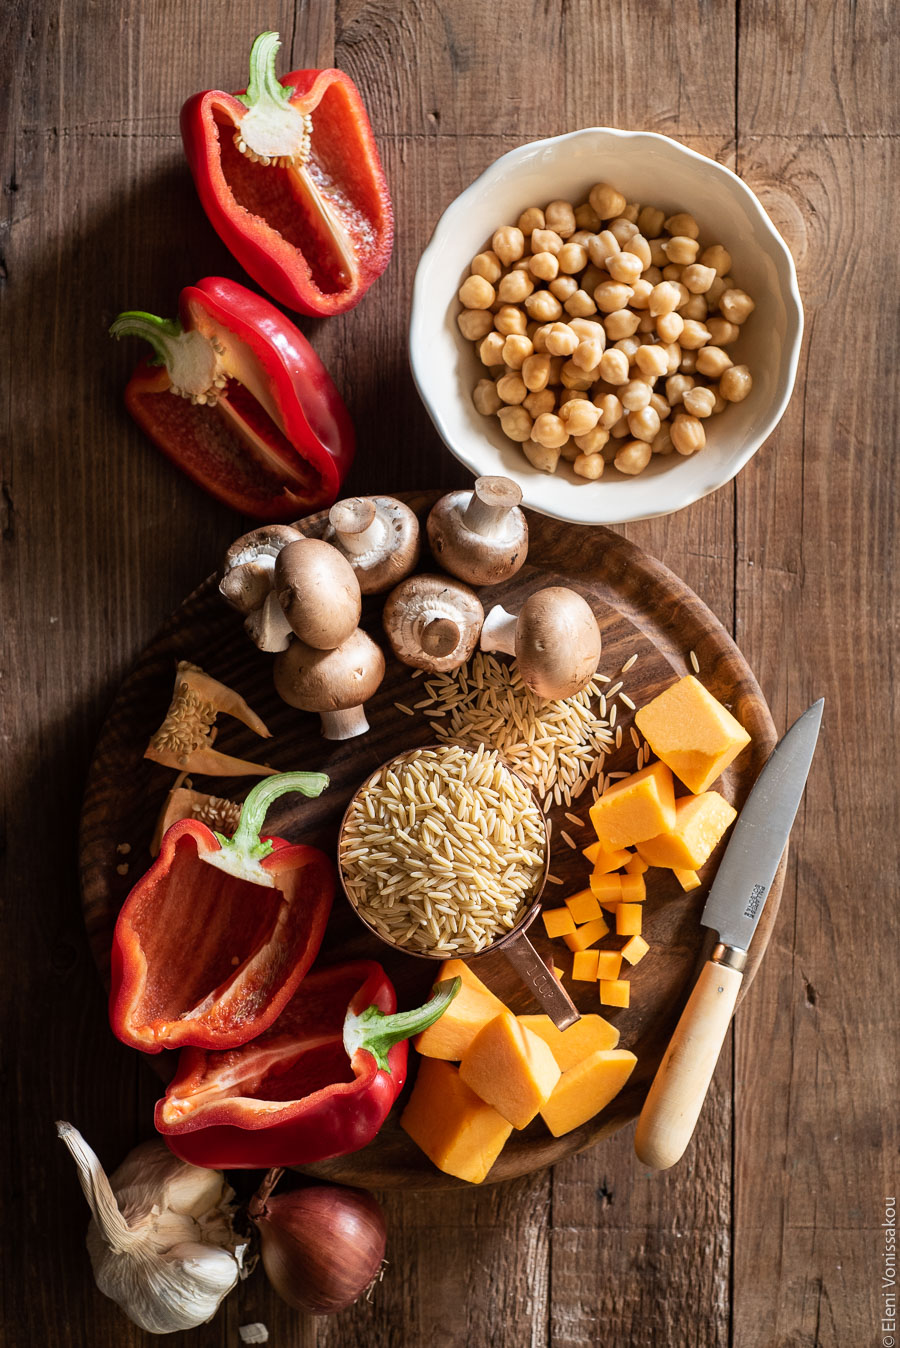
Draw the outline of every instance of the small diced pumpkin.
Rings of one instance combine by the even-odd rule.
[[[592,982],[597,980],[598,952],[594,950],[585,950],[574,953],[572,975],[573,980]]]
[[[505,1011],[482,1028],[465,1054],[460,1065],[460,1079],[518,1130],[526,1127],[536,1115],[554,1088],[560,1076],[560,1070],[551,1050],[545,1041],[520,1024],[511,1012]]]
[[[624,959],[628,961],[632,966],[636,965],[647,953],[650,947],[646,940],[640,935],[635,935],[627,942],[620,952]]]
[[[639,904],[623,903],[616,908],[616,934],[628,936],[640,935],[642,927],[642,906]]]
[[[583,850],[583,855],[592,863],[597,874],[603,874],[617,869],[625,864],[631,854],[623,849],[607,849],[598,841]]]
[[[542,1108],[541,1114],[551,1133],[556,1137],[560,1137],[583,1124],[600,1112],[624,1087],[637,1062],[636,1055],[626,1050],[613,1049],[598,1051],[565,1071],[550,1098]]]
[[[606,849],[624,848],[673,829],[675,821],[674,789],[671,770],[663,762],[655,762],[628,777],[614,782],[590,809],[590,818],[600,841]]]
[[[553,965],[552,967],[552,971],[557,980],[561,982],[563,978],[564,973],[563,969]]]
[[[559,1030],[547,1015],[522,1015],[518,1017],[522,1024],[540,1037],[550,1048],[558,1065],[563,1072],[597,1051],[617,1048],[620,1036],[617,1028],[597,1014],[586,1014],[565,1030]]]
[[[672,868],[675,875],[684,891],[690,891],[700,886],[701,883],[700,878],[696,871],[678,868]]]
[[[413,1043],[419,1053],[430,1058],[458,1061],[483,1025],[505,1009],[504,1005],[471,970],[465,962],[460,960],[450,960],[441,964],[436,981],[450,980],[458,976],[462,983],[458,993],[442,1016],[434,1024],[414,1037]]]
[[[564,937],[565,942],[569,949],[574,952],[584,951],[608,934],[609,928],[605,920],[601,917],[583,925],[577,928],[574,933],[568,934]]]
[[[399,1124],[441,1171],[473,1183],[482,1183],[512,1131],[512,1125],[461,1081],[459,1069],[444,1060],[422,1058],[414,1087]]]
[[[616,873],[606,875],[593,872],[590,878],[590,886],[593,893],[602,907],[618,904],[622,899],[622,876]]]
[[[651,839],[642,841],[637,849],[650,865],[695,870],[704,864],[736,816],[734,808],[717,792],[706,792],[702,795],[681,797],[676,803],[676,821],[672,828]]]
[[[626,873],[630,875],[643,875],[649,868],[646,862],[638,855],[632,855],[630,860],[624,867]]]
[[[548,938],[555,938],[575,932],[575,922],[567,907],[543,910],[541,915]]]
[[[643,875],[634,875],[626,874],[621,877],[621,895],[623,903],[639,903],[646,900],[646,887]]]
[[[588,888],[566,899],[565,904],[575,923],[580,924],[593,920],[601,916],[600,906],[592,890]]]
[[[636,725],[653,751],[694,794],[704,793],[750,741],[751,737],[730,712],[691,674],[672,685],[640,709],[635,716]]]
[[[630,983],[626,980],[601,980],[599,984],[600,1004],[625,1008],[629,1007],[630,997]]]
[[[597,978],[606,981],[614,981],[618,979],[621,970],[622,958],[621,951],[598,951]]]

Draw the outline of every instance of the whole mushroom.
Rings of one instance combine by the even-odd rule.
[[[457,668],[469,658],[476,647],[484,618],[484,610],[476,594],[465,585],[441,575],[423,574],[409,577],[389,595],[383,611],[384,628],[394,653],[402,663],[431,672],[444,672]]]
[[[273,652],[285,649],[291,636],[291,629],[273,591],[275,561],[281,550],[290,543],[301,540],[304,536],[296,529],[287,525],[267,525],[248,532],[233,542],[226,552],[219,589],[226,601],[246,618],[244,629],[262,651]]]
[[[516,617],[498,605],[491,609],[486,618],[481,632],[481,650],[499,651],[515,656],[523,682],[536,695],[545,699],[562,699],[574,696],[588,685],[597,667],[601,652],[601,634],[595,617],[589,605],[580,595],[565,587],[549,587],[531,594]]]
[[[414,570],[419,558],[419,525],[416,515],[403,503],[389,496],[351,497],[336,503],[329,512],[329,524],[322,537],[343,554],[354,570],[363,594],[376,594],[388,591]]]
[[[286,650],[277,656],[274,665],[275,689],[285,702],[299,709],[320,714],[322,734],[328,740],[344,740],[366,733],[369,728],[363,705],[377,690],[385,673],[385,662],[381,649],[358,627],[338,646],[329,650],[317,649],[295,638]]]
[[[361,592],[355,573],[347,560],[338,550],[322,540],[304,537],[287,545],[279,553],[275,561],[274,588],[290,628],[302,642],[319,650],[331,650],[339,647],[357,627],[361,612]]]
[[[519,505],[523,496],[517,483],[503,477],[487,476],[476,479],[473,492],[456,491],[444,496],[435,504],[427,519],[428,538],[435,559],[449,572],[473,586],[496,584],[514,575],[526,561],[528,547],[528,524]]]

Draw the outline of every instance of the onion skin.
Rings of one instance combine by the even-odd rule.
[[[249,1214],[259,1230],[263,1266],[272,1286],[285,1302],[296,1310],[317,1315],[335,1314],[356,1302],[373,1281],[383,1261],[386,1245],[386,1224],[380,1205],[367,1191],[330,1185],[304,1188],[251,1203]]]

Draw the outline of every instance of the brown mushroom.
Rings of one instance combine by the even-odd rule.
[[[291,629],[302,642],[319,650],[330,650],[340,647],[357,627],[361,612],[361,592],[355,573],[347,560],[338,550],[322,540],[304,538],[286,545],[277,556],[275,564],[274,588]]]
[[[426,528],[434,558],[450,573],[473,585],[496,584],[514,575],[525,562],[528,549],[528,524],[519,505],[522,498],[521,489],[507,477],[478,477],[472,492],[454,491],[440,499],[429,514]]]
[[[343,554],[354,570],[363,595],[387,592],[414,570],[419,558],[419,525],[416,515],[405,504],[389,496],[347,498],[336,503],[329,512],[329,524],[322,537]]]
[[[235,540],[226,552],[219,589],[229,604],[245,616],[245,630],[260,649],[271,652],[285,649],[291,636],[290,626],[273,593],[275,562],[277,555],[288,543],[301,540],[304,536],[296,529],[286,525],[267,525],[252,531]]]
[[[384,607],[383,624],[394,654],[404,664],[431,672],[445,672],[456,668],[468,660],[476,647],[484,618],[484,610],[476,594],[465,585],[437,574],[422,574],[407,578],[389,596]]]
[[[531,594],[516,617],[497,605],[487,615],[481,632],[481,650],[486,651],[501,651],[515,656],[522,679],[532,692],[544,699],[562,699],[574,696],[588,685],[597,667],[601,651],[601,634],[595,617],[589,605],[580,595],[565,587],[549,587]]]
[[[361,629],[355,629],[338,647],[328,650],[317,649],[295,638],[286,651],[277,656],[274,665],[275,689],[285,702],[299,709],[320,714],[322,734],[328,740],[348,739],[367,732],[369,728],[363,705],[377,690],[384,675],[385,663],[382,651]]]

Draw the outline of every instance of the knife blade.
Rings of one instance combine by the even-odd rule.
[[[768,758],[739,816],[700,920],[720,935],[711,959],[705,963],[661,1062],[640,1115],[635,1135],[635,1152],[644,1165],[664,1170],[680,1159],[694,1131],[736,1003],[750,942],[763,910],[803,794],[821,724],[825,699],[819,699],[795,722]]]

